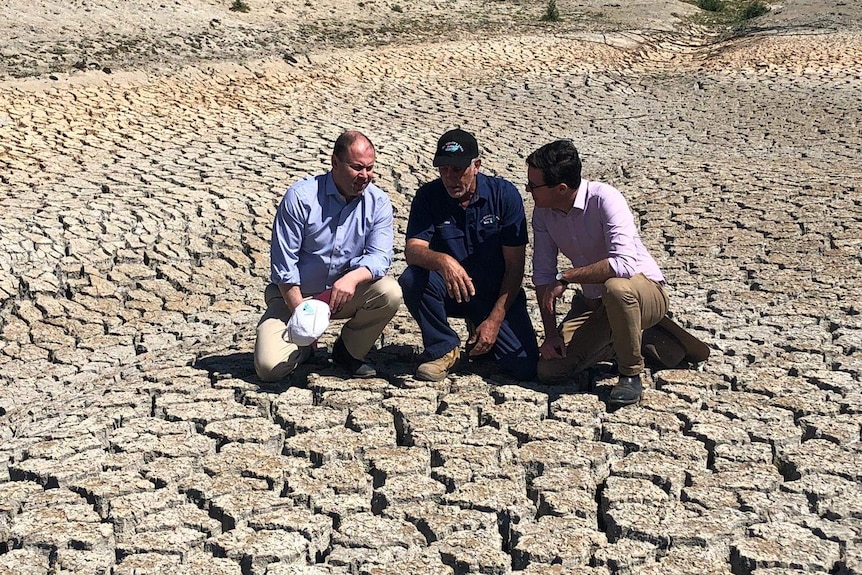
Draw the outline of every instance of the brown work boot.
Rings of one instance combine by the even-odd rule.
[[[443,380],[456,365],[460,358],[460,345],[441,357],[421,364],[418,367],[415,374],[415,378],[422,381],[432,381],[434,382]]]

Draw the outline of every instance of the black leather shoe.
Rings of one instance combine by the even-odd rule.
[[[609,403],[615,406],[622,406],[636,404],[641,398],[643,389],[640,375],[630,376],[623,376],[621,375],[618,382],[610,392]]]
[[[376,370],[370,365],[359,359],[354,358],[349,352],[340,337],[336,341],[333,348],[332,357],[333,363],[349,372],[352,377],[363,378],[375,377],[377,374]]]

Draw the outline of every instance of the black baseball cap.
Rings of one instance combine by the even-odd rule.
[[[468,132],[460,129],[453,129],[443,134],[438,141],[433,162],[434,167],[447,166],[451,166],[461,169],[466,168],[471,162],[471,161],[479,156],[479,151],[477,142],[474,136]]]

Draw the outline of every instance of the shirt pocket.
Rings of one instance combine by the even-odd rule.
[[[455,225],[447,224],[449,225],[443,225],[435,228],[435,236],[442,240],[448,240],[462,238],[465,236],[464,232]]]
[[[451,225],[443,225],[435,228],[433,240],[430,242],[432,249],[449,253],[457,258],[463,257],[463,252],[465,244],[465,232],[456,226]]]

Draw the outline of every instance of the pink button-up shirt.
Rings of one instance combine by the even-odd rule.
[[[534,233],[533,280],[535,286],[547,285],[554,281],[557,271],[557,258],[559,251],[571,260],[572,267],[583,267],[605,259],[609,260],[611,268],[617,277],[629,278],[640,272],[654,281],[663,282],[664,278],[658,266],[641,241],[633,216],[623,195],[613,186],[599,182],[582,180],[574,201],[573,208],[567,214],[553,209],[536,207],[533,212],[532,223]],[[602,284],[583,284],[582,289],[586,298],[599,298],[602,294]]]

